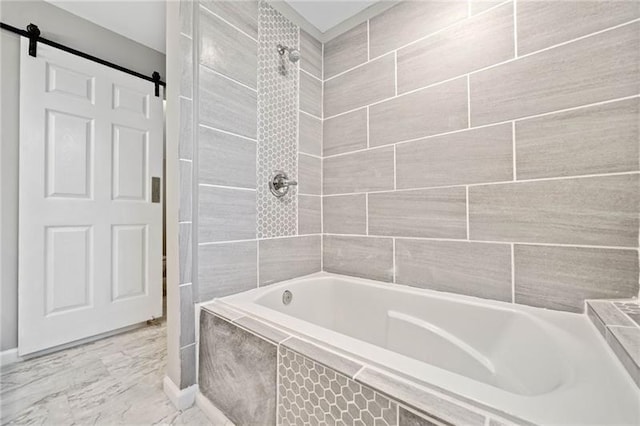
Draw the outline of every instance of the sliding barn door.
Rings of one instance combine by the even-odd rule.
[[[19,354],[24,355],[94,336],[162,316],[162,204],[155,194],[162,172],[163,115],[161,98],[154,96],[154,84],[39,43],[36,58],[28,55],[28,40],[23,38],[21,46],[19,216]]]

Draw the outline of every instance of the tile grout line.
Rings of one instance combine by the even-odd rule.
[[[365,192],[365,229],[366,235],[369,235],[369,194]]]
[[[371,43],[370,38],[370,19],[367,19],[367,62],[370,61],[371,57],[370,52],[370,47]]]
[[[302,72],[307,75],[320,82],[324,81],[320,78],[314,75],[308,71],[301,67],[298,67],[300,72]]]
[[[514,120],[512,123],[512,155],[513,181],[516,182],[517,180],[517,171],[516,166],[517,162],[516,151],[516,123]]]
[[[220,189],[239,190],[244,191],[255,192],[258,190],[257,189],[241,187],[235,187],[220,185],[204,183],[198,183],[197,186],[200,187],[218,188]]]
[[[233,78],[228,76],[225,74],[212,68],[205,64],[199,62],[196,64],[194,64],[194,69],[201,67],[212,73],[221,77],[231,82],[250,90],[257,94],[257,87],[252,89],[252,87]],[[257,81],[256,84],[257,85]]]
[[[238,27],[231,23],[227,20],[218,14],[209,9],[205,6],[203,4],[199,4],[199,5],[196,3],[199,7],[207,12],[212,15],[213,15],[224,22],[231,27],[235,29],[241,33],[255,42],[258,43],[258,39],[253,37]],[[194,9],[196,9],[195,6]]]
[[[323,239],[324,227],[324,43],[322,43],[320,52],[321,56],[321,66],[322,88],[322,101],[323,117],[320,121],[320,147],[321,169],[321,182],[320,213],[320,231],[321,235],[320,240],[320,261],[321,271],[324,271],[324,237]]]
[[[469,196],[469,185],[465,186],[466,190],[466,232],[467,240],[470,240],[470,234],[469,213],[469,207],[470,203]]]
[[[470,76],[495,66],[502,65],[517,59],[511,59],[509,60],[492,66],[461,74],[423,86],[403,92],[395,96],[391,96],[372,102],[365,104],[325,117],[327,119],[331,119],[354,112],[367,106],[376,106],[409,95],[419,92],[423,90],[430,89],[457,80],[461,79],[468,75]],[[514,120],[523,120],[529,118],[533,118],[560,112],[583,108],[587,106],[592,106],[609,103],[614,101],[638,97],[637,92],[636,94],[584,104],[579,106],[564,108],[547,112],[519,117],[509,119],[481,125],[486,126],[502,123]]]
[[[598,174],[567,176],[544,178],[529,179],[500,181],[477,183],[457,184],[434,186],[416,187],[403,188],[365,191],[325,194],[324,197],[329,197],[351,195],[361,194],[366,192],[375,194],[380,193],[402,192],[426,190],[465,187],[463,186],[476,187],[513,184],[520,183],[529,183],[553,181],[571,180],[576,179],[602,178],[620,176],[636,175],[640,174],[640,170],[635,171],[621,172],[613,172]]]
[[[198,123],[198,127],[200,127],[233,136],[244,139],[245,140],[254,142],[258,143],[257,136],[255,139],[242,135],[211,126],[203,123]]]
[[[368,53],[368,60],[326,78],[325,81],[331,80],[339,76],[347,73],[355,69],[365,65],[391,53],[393,53],[406,48],[410,46],[421,42],[464,23],[469,20],[470,17],[465,17],[435,31],[392,49],[389,50],[372,58]],[[473,18],[486,14],[513,1],[511,0],[507,0],[480,12],[474,15]],[[370,41],[368,44],[368,51],[370,51]],[[370,19],[366,22],[369,23]]]
[[[640,21],[640,17],[633,20],[589,34],[567,41],[532,52],[484,67],[480,68],[443,80],[413,89],[373,102],[367,105],[375,105],[390,101],[398,98],[452,81],[456,79],[461,78],[468,74],[469,75],[477,74],[487,70],[501,66],[531,56],[560,47],[594,36],[626,26],[631,25]],[[356,68],[364,66],[393,52],[393,50],[387,53],[344,72],[342,74],[346,73]],[[335,114],[326,118],[332,118],[355,110],[363,107],[363,104],[357,108],[355,108]],[[332,76],[328,81],[329,81],[337,76]]]
[[[201,56],[200,45],[197,41],[196,37],[200,34],[200,11],[195,7],[191,7],[192,31],[194,38],[192,42],[192,76],[193,80],[192,95],[193,99],[192,106],[192,133],[191,137],[193,162],[192,167],[192,189],[193,191],[191,199],[192,206],[191,245],[192,254],[191,265],[192,297],[190,303],[200,299],[200,285],[198,276],[199,262],[199,257],[198,252],[200,236],[198,231],[200,222],[199,218],[200,180],[200,174],[199,151],[200,143],[198,130],[200,122],[200,102],[201,98],[200,81],[200,69],[198,66]]]
[[[514,39],[514,58],[517,59],[518,57],[518,45],[517,40],[518,42],[517,31],[517,0],[513,0],[513,23],[514,35],[513,33]]]
[[[468,73],[466,77],[467,83],[467,112],[468,124],[467,128],[470,129],[472,128],[471,119],[471,101],[470,80],[470,76]]]
[[[296,164],[295,176],[298,181],[300,180],[300,156],[305,154],[302,153],[300,147],[300,99],[301,95],[300,84],[300,76],[302,72],[307,72],[302,69],[301,63],[298,63],[297,68],[297,85],[296,108],[297,114],[295,114],[296,126],[295,147],[296,145],[296,156],[295,160]],[[294,218],[295,220],[295,234],[296,236],[300,235],[300,194],[299,187],[296,187],[295,196],[294,200],[295,204]],[[300,53],[301,47],[300,26],[297,26],[297,48]],[[310,76],[317,79],[318,78],[308,73],[306,73]],[[322,99],[322,91],[321,93],[321,101]]]
[[[357,379],[355,378],[367,367],[364,365],[362,365],[358,371],[350,378],[353,380]]]
[[[470,18],[465,18],[455,22],[446,27],[396,48],[379,55],[325,79],[325,81],[330,81],[336,78],[352,71],[356,69],[367,65],[385,56],[393,53],[437,35],[465,22],[470,19],[474,19],[481,15],[488,13],[513,1],[509,0],[501,3],[493,7],[479,13]],[[518,59],[530,56],[549,50],[569,44],[574,42],[628,25],[632,24],[636,22],[640,22],[640,18],[634,18],[634,19],[603,29],[568,40],[522,55],[469,72],[473,74],[507,63],[512,62]]]
[[[514,255],[515,251],[514,248],[515,244],[514,243],[510,243],[511,263],[511,302],[515,304],[515,260]]]
[[[397,98],[398,94],[398,58],[397,51],[395,51],[394,54],[394,81],[395,95]]]
[[[396,281],[396,239],[394,236],[392,239],[392,261],[393,281],[392,281],[395,285]]]
[[[467,240],[463,238],[422,237],[418,236],[379,234],[369,234],[337,233],[333,232],[324,234],[337,237],[370,238],[394,238],[406,240],[427,241],[452,242],[462,242],[484,244],[507,245],[511,244],[518,245],[552,247],[581,248],[590,249],[619,250],[639,252],[639,247],[633,247],[597,245],[572,244],[517,241],[513,242],[509,241],[502,241],[473,239]],[[214,242],[212,243],[199,243],[203,245],[218,244]],[[270,239],[282,238],[280,237],[275,237]]]
[[[396,145],[393,145],[393,170],[394,184],[394,188],[392,189],[396,190],[397,188],[397,160],[396,149]]]
[[[370,110],[369,106],[366,106],[366,137],[367,149],[371,148],[370,147],[370,133],[369,126],[370,114]]]
[[[231,240],[225,240],[202,242],[198,243],[199,246],[222,245],[223,244],[232,244],[243,243],[267,241],[274,240],[291,238],[304,237],[315,236],[322,235],[319,233],[306,233],[299,235],[291,235],[268,237],[261,237],[245,239]]]

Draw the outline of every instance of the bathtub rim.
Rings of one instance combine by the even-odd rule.
[[[220,298],[200,304],[201,314],[213,315],[276,346],[282,346],[310,359],[384,395],[427,417],[449,424],[468,424],[460,421],[467,416],[481,416],[486,420],[477,424],[487,424],[490,420],[505,425],[516,424],[526,426],[535,424],[522,418],[493,407],[427,383],[410,380],[406,377],[398,375],[391,370],[363,362],[341,349],[316,340],[311,340],[306,336],[291,329],[287,329],[270,321],[220,301]],[[440,403],[449,409],[443,409],[423,402],[423,395],[439,399]],[[397,388],[406,387],[416,394],[414,398],[399,398]],[[376,377],[379,383],[373,383],[369,380],[363,380],[361,376],[365,372]],[[456,414],[449,412],[451,407],[455,407]],[[246,320],[256,321],[250,325]]]
[[[321,341],[299,330],[281,324],[252,310],[244,308],[243,304],[253,305],[261,310],[273,312],[278,316],[285,316],[331,333],[359,341],[358,339],[287,314],[256,302],[265,292],[276,291],[290,284],[322,278],[335,278],[359,282],[381,288],[440,299],[496,309],[503,311],[534,312],[534,317],[542,313],[554,317],[564,317],[582,321],[586,318],[586,313],[578,313],[550,310],[537,307],[481,298],[477,297],[400,285],[362,278],[324,272],[323,271],[248,290],[234,295],[214,299],[201,305],[202,309],[221,317],[250,332],[268,340],[277,345],[281,344],[340,372],[369,387],[398,400],[393,391],[377,387],[369,381],[361,379],[365,372],[380,376],[387,382],[411,386],[416,392],[422,392],[454,403],[459,408],[470,412],[503,419],[508,423],[533,424],[531,420],[525,420],[522,416],[506,411],[512,407],[505,404],[489,404],[432,383],[415,378],[386,366],[372,361],[359,353]],[[306,353],[294,347],[289,347],[292,342],[300,342],[339,358],[346,359],[360,364],[360,369],[351,375],[337,366],[315,358],[313,353]],[[275,341],[239,321],[244,318],[249,318],[270,329],[288,335],[285,340]],[[429,416],[433,416],[433,406],[421,404],[418,397],[415,402],[403,401],[407,405]],[[451,422],[446,416],[441,420]]]

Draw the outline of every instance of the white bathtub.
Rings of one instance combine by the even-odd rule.
[[[640,392],[586,316],[424,290],[325,273],[320,273],[223,298],[221,302],[313,339],[326,342],[364,362],[390,370],[399,375],[539,424],[640,424]],[[290,304],[284,305],[281,297],[286,289],[294,295]]]

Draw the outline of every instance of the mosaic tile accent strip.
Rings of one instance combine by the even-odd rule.
[[[640,326],[640,304],[637,302],[614,302],[615,306],[617,307],[637,324]]]
[[[289,178],[296,180],[298,176],[297,165],[298,91],[299,86],[298,63],[289,62],[287,55],[280,56],[277,49],[278,43],[299,49],[299,29],[264,1],[259,1],[258,66],[258,108],[257,209],[257,232],[259,238],[297,235],[297,190],[294,186],[285,197],[277,198],[270,193],[268,182],[274,171],[281,170],[288,174]]]
[[[363,426],[367,425],[386,426],[397,426],[398,404],[367,387],[280,345],[278,364],[279,391],[278,396],[278,424],[283,426],[307,424],[314,425],[324,425]]]

